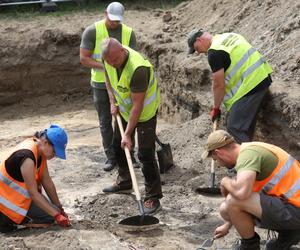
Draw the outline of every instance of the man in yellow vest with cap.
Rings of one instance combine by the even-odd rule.
[[[264,101],[270,85],[272,81],[270,75],[272,71],[270,66],[256,49],[249,44],[243,36],[235,33],[224,33],[213,36],[209,33],[200,29],[191,31],[188,36],[189,55],[196,51],[199,53],[207,53],[209,64],[213,72],[212,76],[213,80],[212,88],[214,97],[214,101],[210,114],[212,121],[220,118],[221,114],[220,108],[222,101],[228,113],[226,124],[228,132],[234,137],[236,141],[240,143],[252,140],[255,128],[258,113],[262,103]]]
[[[115,155],[112,146],[113,131],[112,126],[112,118],[110,112],[110,106],[105,83],[105,79],[103,65],[101,59],[101,49],[100,44],[105,38],[112,37],[116,39],[126,46],[136,49],[136,38],[132,29],[126,25],[121,23],[123,21],[124,11],[124,6],[118,2],[111,2],[108,6],[104,13],[105,18],[87,27],[83,33],[80,48],[80,60],[81,64],[90,68],[91,68],[91,88],[92,86],[94,104],[97,111],[100,125],[100,130],[102,138],[102,142],[107,159],[104,169],[106,171],[111,171],[116,165]],[[134,156],[133,159],[135,161]]]
[[[162,198],[162,194],[160,176],[157,163],[155,157],[155,143],[157,116],[157,112],[160,102],[160,93],[151,63],[140,54],[134,50],[121,44],[116,39],[110,38],[102,41],[102,52],[107,80],[106,80],[111,106],[112,115],[120,114],[125,132],[122,138],[120,134],[119,129],[115,129],[115,134],[113,143],[117,161],[119,167],[117,181],[111,186],[103,189],[104,193],[112,193],[125,192],[132,189],[132,184],[124,150],[122,148],[126,147],[132,149],[132,134],[135,128],[137,128],[138,144],[138,157],[142,165],[142,169],[145,179],[145,189],[146,193],[144,203],[144,208],[145,214],[152,214],[158,211],[161,207],[159,199]]]
[[[286,250],[300,241],[300,163],[284,150],[274,145],[260,142],[249,142],[238,144],[230,134],[223,130],[217,130],[209,135],[202,158],[210,157],[222,166],[228,169],[235,167],[237,171],[237,176],[233,178],[225,177],[221,180],[220,186],[222,194],[225,198],[220,207],[220,214],[224,220],[224,224],[216,228],[214,238],[219,238],[228,234],[230,227],[233,225],[241,237],[241,242],[235,249],[260,250],[260,236],[254,231],[255,225],[262,228],[274,230],[278,232],[278,238],[269,240],[266,245],[266,250]]]

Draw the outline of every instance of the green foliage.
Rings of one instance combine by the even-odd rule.
[[[51,12],[45,13],[40,11],[41,9],[41,4],[29,4],[9,6],[0,6],[0,19],[7,18],[32,18],[32,17],[48,15],[53,16],[61,16],[69,13],[86,11],[93,12],[103,12],[105,8],[109,3],[113,1],[89,0],[74,0],[76,1],[65,2],[61,2],[57,3],[58,9],[56,12]],[[127,10],[139,6],[143,8],[157,8],[166,9],[171,8],[175,6],[184,1],[185,0],[122,0],[119,1],[124,4]]]

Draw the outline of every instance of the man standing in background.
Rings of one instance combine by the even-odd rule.
[[[129,27],[122,23],[124,15],[124,6],[118,2],[111,2],[108,6],[104,13],[105,18],[87,27],[83,33],[80,48],[80,63],[85,66],[91,68],[91,88],[92,86],[94,104],[98,114],[101,135],[102,137],[102,142],[107,159],[104,169],[106,171],[111,171],[116,165],[115,153],[112,146],[113,132],[109,98],[107,92],[105,82],[105,78],[103,66],[101,59],[101,43],[105,38],[112,37],[116,39],[121,43],[134,49],[136,49],[136,38],[132,28]],[[133,156],[133,161],[135,164],[135,159]]]

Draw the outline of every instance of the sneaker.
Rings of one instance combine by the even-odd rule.
[[[240,243],[234,246],[233,249],[236,250],[260,250],[260,236],[256,233],[255,232],[255,236],[249,239],[240,239]]]
[[[116,165],[116,161],[112,160],[107,160],[105,163],[105,167],[103,168],[105,172],[106,170],[107,172],[113,170],[114,169]]]
[[[162,208],[160,203],[159,199],[155,198],[150,198],[144,201],[144,214],[147,215],[155,214],[156,213]]]
[[[110,186],[103,189],[102,191],[105,193],[110,194],[117,193],[121,193],[125,194],[132,193],[132,185],[123,186],[119,185],[116,183],[114,183],[114,184]]]
[[[270,240],[266,243],[266,250],[289,250],[292,245],[296,245],[300,240],[300,229],[296,230],[286,230],[278,231],[278,238],[274,238]]]

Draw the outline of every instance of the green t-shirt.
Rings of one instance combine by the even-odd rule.
[[[251,145],[244,148],[239,154],[235,168],[237,172],[245,170],[252,170],[257,172],[256,180],[260,181],[268,177],[273,171],[276,167],[278,163],[278,158],[272,152],[265,148],[260,146]]]

